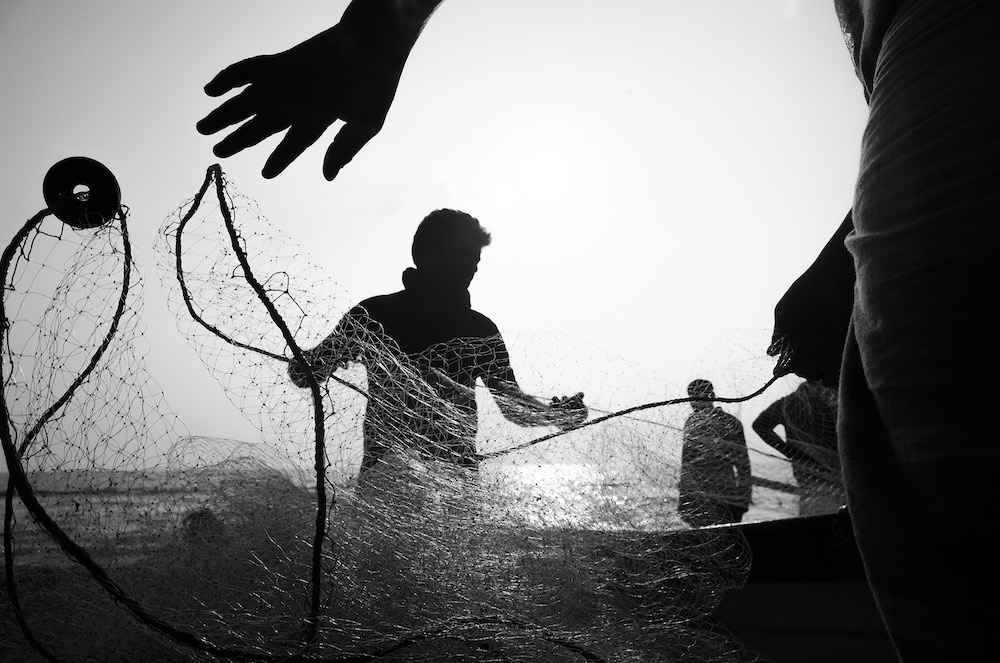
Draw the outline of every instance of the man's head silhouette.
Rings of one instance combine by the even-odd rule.
[[[696,400],[691,403],[693,409],[697,410],[706,409],[713,407],[711,399],[715,398],[714,386],[710,381],[703,379],[695,379],[689,383],[687,390],[689,397],[695,399],[705,399],[703,400]]]
[[[450,209],[439,209],[428,214],[419,225],[414,236],[411,252],[415,267],[429,278],[439,283],[465,288],[470,284],[477,270],[482,248],[490,244],[491,236],[477,219],[466,213]]]

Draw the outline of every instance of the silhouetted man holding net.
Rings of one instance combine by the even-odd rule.
[[[840,367],[839,444],[852,521],[870,585],[897,650],[905,661],[988,660],[997,654],[991,634],[1000,618],[1000,603],[968,600],[970,586],[990,597],[1000,594],[992,526],[995,474],[1000,455],[995,418],[990,408],[970,408],[968,387],[976,384],[979,402],[996,402],[998,388],[983,377],[1000,374],[992,305],[1000,286],[1000,158],[1000,87],[995,83],[1000,64],[1000,4],[989,0],[950,2],[926,0],[833,0],[869,108],[852,211],[813,267],[794,285],[776,310],[775,341],[769,352],[780,355],[776,372],[820,379]],[[340,24],[283,53],[244,60],[223,71],[205,87],[214,96],[248,85],[197,125],[208,134],[251,118],[216,146],[216,154],[225,157],[289,129],[264,166],[264,176],[276,176],[339,118],[346,122],[328,151],[323,171],[330,180],[381,129],[411,48],[440,0],[354,0],[346,10]]]
[[[687,390],[690,398],[701,399],[692,402],[693,413],[687,419],[684,426],[678,510],[682,518],[692,527],[739,522],[749,508],[752,490],[750,462],[742,423],[736,417],[713,405],[712,401],[716,397],[712,382],[698,378],[689,384]]]
[[[488,317],[472,309],[468,289],[480,263],[481,250],[491,242],[490,235],[473,216],[455,210],[443,209],[430,213],[417,227],[412,246],[414,266],[403,271],[403,291],[366,299],[353,308],[322,343],[305,354],[315,375],[322,380],[350,362],[361,361],[368,371],[369,401],[364,424],[364,451],[362,475],[374,467],[394,444],[417,448],[424,454],[473,468],[479,462],[476,449],[477,411],[475,388],[477,380],[488,387],[505,418],[523,426],[555,425],[566,430],[580,424],[588,417],[581,393],[545,404],[520,390],[500,331]],[[289,370],[292,381],[299,387],[308,386],[306,372],[293,362]]]
[[[789,459],[798,488],[800,517],[835,512],[846,503],[837,448],[836,423],[836,391],[817,382],[808,380],[801,383],[794,392],[777,400],[767,407],[755,420],[752,427],[764,442]],[[781,437],[775,430],[780,425],[784,428],[785,438]]]

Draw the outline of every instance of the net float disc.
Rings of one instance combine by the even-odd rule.
[[[45,175],[42,188],[45,202],[55,216],[75,229],[86,229],[99,227],[112,220],[119,209],[121,196],[119,184],[109,169],[94,159],[77,156],[63,159],[51,167]]]

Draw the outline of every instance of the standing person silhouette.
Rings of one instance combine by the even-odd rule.
[[[752,488],[750,462],[742,423],[734,416],[713,405],[715,394],[713,385],[709,380],[695,379],[687,386],[689,397],[697,399],[691,403],[693,411],[684,424],[678,511],[685,522],[694,527],[739,522],[750,507]]]
[[[788,458],[798,487],[799,515],[804,516],[835,512],[846,503],[837,447],[836,422],[836,390],[808,380],[801,383],[794,392],[773,402],[753,421],[752,428],[764,442]],[[785,438],[781,437],[775,430],[779,425],[784,428]]]
[[[991,521],[996,466],[1000,463],[1000,443],[990,408],[969,408],[966,386],[977,385],[980,402],[996,402],[999,389],[981,376],[1000,374],[1000,352],[996,354],[992,302],[1000,288],[1000,158],[1000,88],[995,81],[1000,62],[1000,3],[989,0],[833,0],[869,110],[852,210],[819,258],[778,303],[772,354],[780,355],[776,372],[820,380],[839,364],[839,446],[852,523],[869,582],[893,642],[903,661],[980,661],[995,658],[992,631],[1000,620],[1000,601],[969,601],[970,586],[986,597],[1000,594]],[[265,165],[264,176],[275,176],[339,118],[346,121],[327,153],[323,171],[330,180],[383,125],[409,51],[440,0],[353,0],[338,25],[283,53],[244,60],[222,71],[205,88],[213,97],[248,86],[197,124],[206,135],[251,118],[215,147],[222,158],[289,128]],[[839,278],[853,263],[853,278]]]
[[[321,344],[305,353],[315,378],[322,380],[350,362],[361,361],[368,371],[369,399],[364,422],[364,452],[361,475],[375,468],[393,444],[411,445],[428,455],[473,468],[478,464],[475,440],[477,429],[476,380],[488,387],[505,418],[523,426],[553,425],[565,429],[579,425],[588,417],[582,393],[544,403],[524,393],[518,386],[505,344],[496,325],[486,316],[472,309],[468,289],[478,269],[482,250],[492,239],[476,218],[460,211],[441,209],[430,213],[416,228],[411,251],[415,267],[406,269],[402,275],[404,290],[366,299],[353,308]],[[299,387],[309,386],[305,367],[292,363],[289,368],[290,379]]]

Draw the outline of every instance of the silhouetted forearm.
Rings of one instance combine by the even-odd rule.
[[[302,352],[309,368],[318,382],[324,382],[338,369],[350,362],[358,359],[362,351],[360,338],[364,332],[365,326],[364,320],[359,320],[358,309],[354,309],[343,318],[332,333],[325,338],[320,344]],[[290,379],[297,387],[304,388],[309,385],[306,368],[293,361],[289,363],[288,373]]]
[[[774,429],[779,425],[783,425],[783,420],[780,414],[781,401],[777,401],[762,412],[752,424],[752,428],[765,443],[794,462],[800,462],[810,459],[808,455],[801,452],[794,443],[789,442],[776,433]]]
[[[359,42],[398,52],[409,52],[427,21],[443,0],[353,0],[342,15],[340,25],[344,31]],[[322,33],[313,38],[321,37]]]
[[[738,489],[742,490],[749,489],[752,485],[752,475],[751,464],[745,440],[741,440],[739,455],[735,464],[736,476],[736,482]]]
[[[518,425],[526,427],[552,425],[565,429],[571,428],[580,424],[586,419],[588,411],[582,400],[582,394],[572,399],[565,399],[567,403],[561,403],[555,400],[549,405],[522,391],[516,382],[500,381],[489,387],[498,407],[505,418]]]

